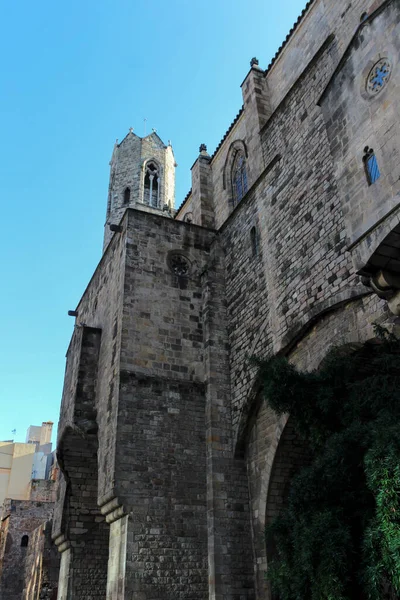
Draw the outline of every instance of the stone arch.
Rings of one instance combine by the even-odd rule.
[[[279,513],[285,502],[287,496],[288,486],[293,476],[301,466],[305,465],[309,460],[305,445],[296,433],[288,415],[277,416],[270,408],[267,403],[263,402],[260,407],[257,422],[253,428],[250,436],[247,456],[253,527],[253,540],[257,595],[258,600],[271,600],[271,594],[265,576],[273,548],[271,542],[267,543],[265,536],[265,528]]]
[[[249,485],[253,541],[256,594],[257,600],[269,600],[269,589],[265,577],[267,566],[267,548],[265,536],[266,516],[266,509],[270,478],[279,441],[288,419],[288,415],[284,415],[279,418],[275,415],[266,402],[262,401],[255,421],[250,433],[246,454]]]
[[[107,567],[109,552],[109,528],[98,506],[98,463],[97,458],[98,444],[97,431],[91,431],[87,433],[80,429],[71,427],[66,429],[64,434],[59,443],[58,456],[66,484],[66,489],[63,512],[63,525],[65,539],[70,551],[69,592],[73,598],[95,597],[99,599],[106,598],[107,572]]]
[[[225,190],[231,188],[231,173],[234,162],[237,157],[239,153],[242,153],[247,161],[248,155],[247,147],[244,140],[234,140],[231,144],[228,150],[225,161],[223,169],[223,189]],[[232,201],[232,190],[230,190],[230,201]]]
[[[379,229],[379,237],[377,233],[374,240],[375,244],[370,249],[370,255],[364,267],[359,270],[360,274],[368,277],[380,270],[389,271],[397,274],[400,273],[400,225],[396,225],[392,230],[389,223],[382,223]]]
[[[162,207],[163,199],[162,195],[163,189],[163,172],[162,167],[159,161],[153,157],[144,161],[142,165],[141,184],[141,202],[151,207],[156,208]]]
[[[90,597],[102,600],[106,598],[107,575],[107,566],[109,555],[109,527],[101,513],[98,503],[98,484],[99,476],[98,453],[98,431],[96,397],[98,364],[101,340],[101,330],[84,326],[75,330],[73,341],[79,351],[79,362],[72,365],[67,360],[68,385],[64,386],[63,403],[65,408],[60,421],[60,435],[57,447],[57,458],[63,475],[58,492],[59,496],[54,519],[53,538],[61,553],[61,563],[59,583],[59,599],[63,600],[70,597],[77,600]]]
[[[377,271],[386,270],[399,273],[400,241],[400,226],[398,222],[398,216],[394,213],[392,218],[386,218],[364,236],[362,240],[355,246],[351,249],[353,263],[358,274],[368,278],[374,275]]]
[[[127,186],[124,191],[123,196],[123,205],[125,206],[129,205],[130,202],[131,190],[129,186]]]
[[[275,451],[271,468],[269,473],[267,495],[263,494],[261,501],[265,501],[264,508],[265,514],[264,521],[266,527],[271,524],[285,506],[287,501],[289,490],[291,480],[301,468],[309,464],[311,456],[306,444],[299,436],[294,427],[291,419],[287,416],[285,424],[276,443]],[[273,539],[267,537],[266,542],[266,552],[267,564],[274,556],[276,552]],[[271,594],[271,600],[275,600]]]
[[[362,285],[357,285],[344,290],[317,304],[300,318],[296,326],[289,331],[287,335],[281,341],[281,346],[273,348],[275,352],[290,357],[292,350],[306,341],[309,335],[320,328],[324,328],[326,323],[330,323],[336,319],[341,326],[345,323],[345,327],[340,327],[336,333],[336,337],[329,336],[330,343],[342,345],[348,342],[358,341],[357,324],[356,314],[353,321],[349,322],[350,311],[343,312],[347,317],[347,323],[339,316],[345,307],[351,303],[358,303],[360,314],[364,316],[363,300],[372,294],[370,289]],[[261,404],[260,382],[255,378],[252,383],[248,394],[240,410],[235,439],[235,455],[240,457],[244,455],[249,436]],[[262,345],[266,337],[270,323],[268,319],[259,327],[259,332],[248,352],[248,356],[263,356]],[[372,334],[372,326],[367,330]],[[316,364],[310,367],[315,368]]]
[[[265,539],[265,527],[271,513],[268,513],[268,503],[272,497],[271,493],[278,457],[279,447],[285,436],[286,427],[289,415],[277,416],[262,396],[260,382],[256,380],[242,409],[237,432],[236,455],[246,457],[250,499],[252,530],[253,534],[254,566],[258,600],[272,600],[265,579],[265,574],[267,567],[267,545]],[[380,302],[375,296],[367,295],[361,290],[362,294],[357,294],[353,297],[342,298],[340,303],[335,303],[335,310],[320,311],[318,320],[304,324],[301,330],[301,337],[297,337],[285,346],[284,350],[289,360],[301,370],[317,369],[332,346],[342,347],[347,351],[374,338],[372,323],[379,317],[380,323],[390,328],[392,322],[383,320]],[[351,302],[352,310],[347,310]]]

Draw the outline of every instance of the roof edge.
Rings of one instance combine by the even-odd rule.
[[[317,0],[309,0],[296,21],[290,30],[285,39],[271,60],[264,72],[264,77],[266,76],[282,53],[284,49],[287,45],[291,39],[296,30],[303,20],[305,16],[308,11]]]

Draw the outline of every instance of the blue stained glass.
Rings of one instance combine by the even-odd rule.
[[[236,175],[236,191],[237,201],[240,201],[243,196],[243,193],[241,175],[240,170]]]
[[[367,159],[366,164],[369,184],[373,184],[380,176],[380,173],[377,161],[375,154],[373,154]]]
[[[246,193],[248,188],[247,179],[245,160],[243,156],[240,156],[236,162],[236,168],[234,169],[233,182],[234,189],[235,203],[240,202],[243,197]]]
[[[378,87],[380,88],[381,87],[385,84],[389,71],[386,65],[385,65],[381,67],[382,68],[377,67],[375,72],[375,76],[371,81],[371,83],[374,89]]]
[[[244,193],[248,192],[247,191],[247,176],[246,171],[244,166],[243,164],[242,175],[243,185]]]

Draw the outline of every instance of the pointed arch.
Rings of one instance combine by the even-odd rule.
[[[124,195],[123,202],[124,206],[129,205],[130,201],[130,199],[131,191],[129,185],[128,187],[126,187],[124,191]]]
[[[161,168],[158,162],[153,157],[144,163],[143,168],[143,203],[154,208],[160,208],[161,204]]]
[[[223,172],[223,188],[228,190],[230,203],[234,206],[241,200],[248,190],[247,163],[248,152],[247,151],[247,146],[243,140],[235,140],[231,145],[228,151],[225,162]]]
[[[224,165],[223,172],[223,189],[227,189],[228,185],[229,185],[230,175],[235,158],[240,151],[242,153],[247,161],[248,156],[248,152],[246,144],[243,140],[239,139],[232,142],[227,153]]]
[[[247,171],[246,160],[242,151],[238,151],[232,166],[231,178],[232,194],[233,204],[236,205],[239,203],[247,192],[248,188],[247,177]]]

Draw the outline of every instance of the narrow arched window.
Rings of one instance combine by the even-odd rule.
[[[157,165],[153,162],[149,162],[146,166],[144,181],[144,203],[157,209],[160,205],[160,200],[159,196],[160,192],[160,178],[159,171]]]
[[[28,535],[23,535],[21,539],[21,547],[27,547],[28,545],[29,539]]]
[[[253,226],[250,231],[250,238],[251,244],[252,254],[253,258],[259,254],[259,243],[258,234],[256,229],[257,228]]]
[[[130,189],[128,186],[124,191],[124,205],[129,205],[130,201]]]
[[[367,147],[364,148],[364,155],[363,160],[366,174],[367,178],[368,184],[371,185],[380,177],[380,173],[378,164],[376,156],[372,148]]]
[[[235,159],[233,166],[232,173],[232,185],[234,204],[236,204],[241,201],[241,200],[246,193],[248,188],[247,185],[247,180],[246,163],[245,159],[244,154],[240,152]]]

